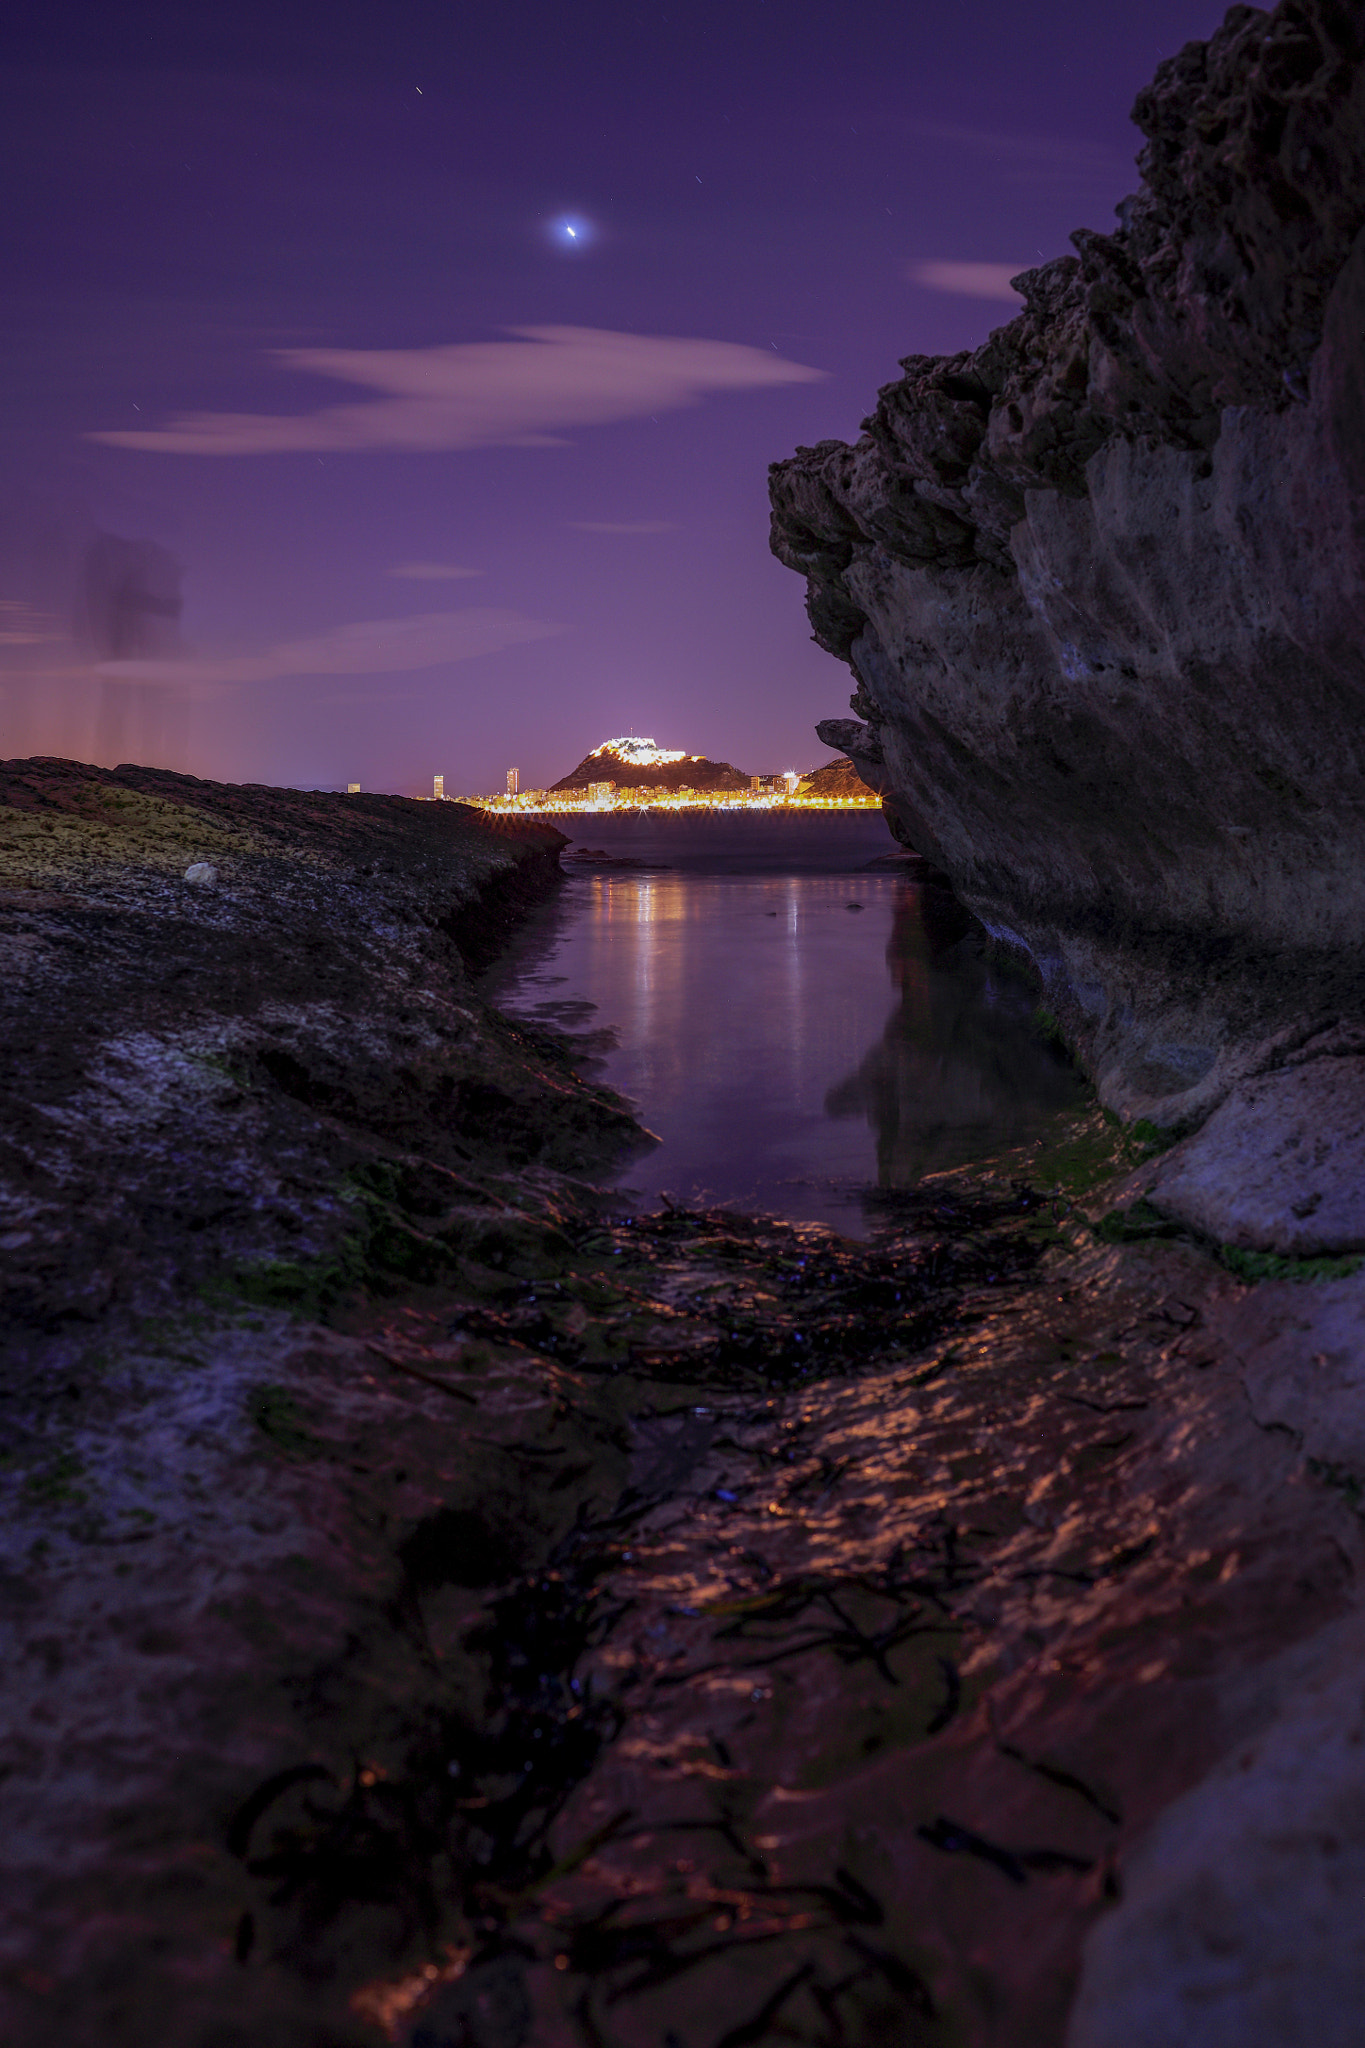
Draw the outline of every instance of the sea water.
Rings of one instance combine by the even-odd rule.
[[[876,1191],[910,1185],[930,1172],[963,1167],[1039,1136],[1083,1098],[1078,1075],[1041,1036],[1033,1019],[1037,993],[1016,968],[996,958],[949,892],[895,872],[746,872],[727,855],[728,871],[584,868],[533,918],[484,982],[488,997],[511,1015],[561,1028],[579,1039],[581,1072],[623,1094],[658,1143],[622,1170],[622,1202],[638,1208],[719,1203],[866,1235],[876,1217]]]

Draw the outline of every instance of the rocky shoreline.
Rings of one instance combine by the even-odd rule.
[[[1330,1078],[1352,1139],[1335,1172],[1354,1178],[1365,1026],[1360,642],[1365,634],[1364,417],[1359,352],[1365,272],[1365,20],[1333,0],[1286,0],[1272,9],[1234,6],[1215,35],[1164,62],[1135,105],[1141,180],[1110,235],[1078,231],[1075,251],[1017,279],[1026,308],[975,352],[906,359],[853,443],[825,442],[773,467],[773,550],[806,580],[814,637],[853,669],[855,718],[827,722],[821,737],[851,754],[911,845],[946,871],[960,897],[1000,939],[1028,953],[1106,1105],[1183,1135],[1223,1106],[1262,1152],[1302,1153],[1278,1212],[1318,1201],[1317,1230],[1281,1233],[1279,1247],[1347,1251],[1365,1243],[1360,1215],[1337,1213],[1311,1162]],[[1233,1157],[1208,1149],[1203,1227],[1238,1229]],[[1316,1105],[1305,1123],[1302,1079],[1278,1077],[1317,1061]],[[1266,1236],[1265,1204],[1246,1242]],[[1177,1207],[1192,1215],[1188,1176]]]
[[[588,1198],[580,1179],[641,1137],[624,1106],[577,1081],[565,1046],[504,1024],[475,995],[469,972],[558,880],[558,833],[502,829],[463,807],[220,786],[170,774],[38,760],[0,766],[0,907],[4,1064],[0,1311],[4,1319],[8,1773],[7,1896],[32,1908],[4,1937],[10,2038],[145,2039],[148,1953],[162,1947],[175,1977],[203,1915],[204,1860],[221,1862],[223,1812],[302,1730],[289,1679],[367,1633],[395,1545],[457,1492],[435,1424],[452,1404],[440,1381],[325,1333],[354,1303],[408,1297],[464,1263],[496,1293]],[[343,1468],[321,1490],[288,1463],[319,1448],[309,1419],[340,1374],[348,1435]],[[408,1671],[371,1684],[389,1701],[422,1692]],[[166,2039],[198,2039],[190,2013],[168,2018]]]
[[[572,1045],[511,1027],[481,1004],[463,955],[554,882],[558,834],[500,830],[456,806],[222,787],[147,771],[28,761],[0,769],[4,1047],[4,1809],[0,2000],[6,2041],[181,2048],[652,2048],[777,2040],[1130,2048],[1137,2040],[1350,2042],[1361,1988],[1350,1926],[1365,1883],[1358,1832],[1365,1285],[1348,1267],[1239,1251],[1153,1207],[1143,1194],[1181,1150],[1088,1111],[1057,1145],[891,1198],[872,1244],[715,1213],[620,1217],[592,1180],[641,1135],[620,1104],[575,1077]]]

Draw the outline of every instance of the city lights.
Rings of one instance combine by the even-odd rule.
[[[459,799],[492,812],[530,812],[538,815],[699,811],[840,810],[879,810],[881,797],[859,782],[846,761],[842,791],[831,791],[828,768],[804,775],[794,769],[747,777],[748,787],[669,787],[630,779],[634,775],[696,762],[713,775],[719,770],[733,780],[736,771],[696,753],[660,748],[652,737],[632,736],[606,740],[585,756],[576,775],[581,776],[590,762],[616,769],[615,776],[595,776],[566,788],[521,788],[517,769],[508,768],[505,791]],[[443,795],[443,783],[434,793]]]
[[[572,790],[532,789],[509,794],[473,795],[461,800],[491,811],[533,812],[537,814],[665,811],[765,811],[777,809],[830,810],[880,810],[880,798],[870,790],[858,797],[833,797],[803,793],[800,780],[790,789],[785,778],[777,778],[779,786],[754,790],[683,791],[603,784]]]

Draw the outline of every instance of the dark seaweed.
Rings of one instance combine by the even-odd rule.
[[[929,1722],[926,1732],[931,1735],[941,1732],[956,1716],[960,1708],[961,1694],[961,1680],[956,1666],[947,1658],[941,1656],[938,1660],[945,1682],[945,1695],[943,1703]]]
[[[265,1903],[239,1922],[238,1948],[312,1968],[349,1907],[380,1903],[397,1917],[394,1956],[435,1945],[455,1914],[476,1940],[462,1984],[519,1982],[531,1956],[519,1934],[543,1889],[582,1864],[611,1837],[702,1829],[739,1860],[740,1879],[697,1896],[671,1882],[552,1929],[585,2048],[601,2043],[603,2005],[671,1982],[724,1951],[772,1945],[799,1928],[837,1938],[838,1967],[811,1960],[781,1974],[752,2015],[717,2038],[730,2048],[788,2028],[790,2011],[810,2001],[815,2025],[841,2040],[845,2004],[876,1983],[913,2022],[934,2012],[926,1986],[907,1962],[869,1946],[858,1932],[882,1925],[883,1908],[854,1874],[841,1868],[828,1884],[774,1885],[735,1813],[669,1823],[621,1812],[557,1862],[548,1837],[567,1800],[623,1726],[632,1674],[617,1697],[597,1696],[580,1667],[633,1605],[607,1588],[638,1523],[683,1483],[666,1477],[623,1493],[611,1513],[581,1516],[538,1571],[520,1573],[508,1544],[467,1510],[440,1510],[406,1538],[398,1557],[408,1612],[428,1585],[488,1586],[483,1618],[464,1641],[487,1675],[485,1711],[439,1714],[412,1733],[403,1766],[390,1777],[358,1766],[344,1784],[308,1763],[276,1773],[241,1804],[229,1840]],[[579,1373],[627,1370],[660,1384],[733,1391],[766,1402],[774,1392],[919,1357],[945,1331],[968,1327],[1000,1288],[1027,1280],[1043,1249],[1031,1225],[1044,1200],[1021,1187],[1004,1196],[887,1195],[888,1233],[866,1245],[717,1211],[674,1210],[606,1225],[564,1222],[550,1269],[532,1278],[501,1270],[448,1312],[464,1337],[566,1361]],[[749,1668],[814,1653],[871,1664],[888,1687],[900,1684],[891,1653],[913,1637],[957,1629],[956,1607],[979,1573],[958,1529],[942,1521],[862,1575],[783,1582],[757,1550],[736,1547],[758,1590],[717,1614],[718,1663]],[[728,1448],[759,1460],[797,1510],[815,1510],[844,1476],[848,1462],[802,1453],[797,1438],[766,1445],[738,1420]],[[922,1835],[940,1850],[982,1856],[1018,1884],[1036,1870],[1086,1867],[1063,1852],[1002,1849],[942,1818]],[[463,2039],[469,1997],[448,1984],[407,2041]],[[504,1446],[547,1494],[585,1474],[542,1444]],[[938,1734],[960,1711],[961,1678],[942,1656],[943,1696],[924,1732]],[[383,1346],[383,1358],[467,1402],[470,1393]],[[663,1353],[640,1334],[663,1317],[681,1341]],[[654,1675],[655,1685],[691,1682],[711,1664]],[[589,1308],[587,1327],[571,1332],[562,1312],[581,1299]],[[738,1509],[744,1486],[715,1486],[713,1498]],[[654,1296],[660,1267],[675,1281],[664,1309]],[[886,1603],[873,1621],[852,1597]]]
[[[1065,1851],[1044,1848],[1009,1850],[941,1815],[930,1825],[920,1825],[916,1831],[920,1839],[944,1853],[970,1855],[991,1865],[1017,1885],[1027,1884],[1029,1871],[1087,1873],[1094,1868],[1093,1860],[1077,1856]]]
[[[398,1907],[410,1937],[435,1931],[451,1901],[438,1895],[437,1870],[449,1861],[458,1867],[466,1914],[493,1942],[514,1900],[548,1876],[554,1865],[545,1838],[564,1801],[619,1726],[619,1710],[579,1683],[575,1669],[583,1653],[609,1629],[620,1610],[603,1600],[600,1583],[646,1503],[626,1500],[613,1516],[581,1522],[557,1548],[544,1570],[518,1580],[492,1602],[469,1647],[487,1657],[492,1705],[477,1724],[450,1717],[418,1738],[402,1781],[358,1770],[333,1801],[308,1798],[262,1849],[252,1846],[268,1811],[297,1787],[332,1777],[318,1765],[299,1765],[271,1776],[242,1805],[229,1828],[228,1845],[254,1878],[270,1880],[270,1906],[290,1911],[296,1930],[292,1945],[314,1943],[350,1904],[371,1899]],[[405,1562],[414,1581],[442,1575],[447,1536],[465,1556],[475,1536],[484,1547],[461,1575],[491,1571],[496,1563],[480,1530],[429,1531]]]

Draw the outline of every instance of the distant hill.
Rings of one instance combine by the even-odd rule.
[[[799,796],[831,799],[854,798],[865,800],[873,793],[846,756],[834,760],[802,777],[798,791]]]
[[[643,788],[673,791],[688,788],[701,792],[749,790],[750,775],[728,763],[713,761],[704,756],[658,748],[653,740],[634,736],[606,741],[586,756],[570,774],[552,786],[555,793],[584,789],[595,782],[612,782],[619,788]]]

